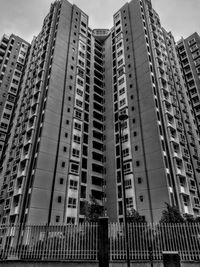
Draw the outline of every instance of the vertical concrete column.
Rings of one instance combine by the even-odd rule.
[[[99,219],[98,236],[98,248],[99,250],[98,255],[99,263],[99,267],[109,267],[109,247],[108,230],[108,218],[106,217],[102,217],[100,218]]]

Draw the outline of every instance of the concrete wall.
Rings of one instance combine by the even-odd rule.
[[[133,152],[133,156],[134,160],[133,165],[136,183],[135,182],[136,206],[141,215],[145,215],[147,222],[151,220],[156,221],[160,219],[162,210],[164,209],[164,203],[169,201],[168,190],[166,180],[165,168],[163,160],[163,156],[158,127],[158,121],[156,113],[156,108],[152,86],[150,66],[144,31],[144,27],[141,18],[141,13],[139,1],[131,1],[128,7],[127,14],[129,14],[129,18],[130,28],[128,32],[127,44],[130,48],[130,63],[133,69],[130,81],[133,85],[133,88],[129,90],[130,95],[133,94],[133,100],[131,104],[135,108],[132,112],[135,123],[132,127],[132,131],[136,131],[137,135],[132,141],[132,147],[138,144],[138,150]],[[142,177],[142,184],[137,182],[138,177]],[[140,167],[135,166],[136,161],[140,161]],[[143,201],[139,200],[142,195],[144,197]],[[149,213],[152,208],[152,214]]]

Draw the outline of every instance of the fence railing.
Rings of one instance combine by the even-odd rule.
[[[109,253],[110,261],[121,261],[126,260],[126,250],[124,224],[112,223],[108,224],[108,235],[105,240],[101,240],[103,228],[99,232],[100,226],[96,223],[86,223],[75,225],[71,224],[65,225],[36,226],[32,225],[21,227],[18,225],[0,225],[0,260],[7,260],[11,259],[20,260],[64,260],[97,261],[100,247],[109,241]],[[166,224],[139,224],[129,223],[128,228],[130,261],[150,260],[150,254],[154,260],[162,260],[162,251],[177,251],[182,261],[200,260],[200,223]]]
[[[19,225],[13,226],[1,226],[0,229],[1,242],[0,249],[0,259],[4,260],[7,259],[21,259],[54,260],[97,260],[97,241],[98,227],[96,223],[88,224],[82,224],[76,225],[70,224],[66,225],[46,226],[33,226],[35,225],[26,226],[23,228],[20,235],[18,234],[20,229]]]
[[[162,260],[162,251],[177,251],[182,261],[200,260],[200,224],[196,223],[174,224],[132,224],[128,224],[129,247],[130,253],[129,251],[131,261],[140,260],[149,260],[151,254],[153,260]],[[122,260],[126,259],[126,248],[125,241],[124,224],[110,224],[109,227],[110,253],[110,261]]]

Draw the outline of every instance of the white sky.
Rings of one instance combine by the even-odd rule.
[[[0,0],[0,38],[4,33],[9,34],[13,33],[31,42],[33,35],[37,35],[41,29],[42,23],[44,18],[48,12],[51,4],[54,0]],[[157,11],[160,16],[162,25],[170,32],[171,30],[177,41],[181,36],[186,37],[196,31],[200,34],[200,20],[199,16],[200,8],[200,0],[152,0],[153,8]],[[81,8],[88,16],[89,14],[91,28],[112,28],[112,15],[128,1],[124,0],[68,0]]]

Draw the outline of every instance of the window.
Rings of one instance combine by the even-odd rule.
[[[15,79],[13,79],[12,82],[13,84],[18,85],[19,83],[19,81]]]
[[[82,184],[83,183],[87,183],[87,172],[83,171],[82,170],[81,179]]]
[[[72,156],[78,158],[79,158],[80,152],[80,151],[76,149],[72,149]]]
[[[129,156],[129,149],[127,148],[122,151],[123,157]]]
[[[123,50],[120,50],[117,54],[118,58],[119,57],[123,54]]]
[[[4,118],[8,120],[10,119],[10,114],[5,113],[3,114],[3,118]]]
[[[82,80],[78,78],[77,81],[78,85],[83,86],[83,81]]]
[[[70,189],[77,190],[78,188],[78,182],[74,180],[70,180]]]
[[[86,33],[86,31],[82,28],[81,29],[81,33],[82,31],[85,35]]]
[[[83,96],[83,91],[77,88],[77,94],[81,96]]]
[[[74,127],[76,130],[81,131],[81,124],[75,122]]]
[[[140,195],[139,198],[142,203],[144,200],[144,199],[143,195]]]
[[[126,99],[125,98],[121,100],[120,101],[120,107],[126,104]]]
[[[78,68],[78,75],[83,78],[84,78],[84,70],[83,70],[80,68]]]
[[[138,177],[137,181],[138,179],[138,184],[141,184],[142,183],[142,179],[143,178],[139,177]]]
[[[116,46],[118,50],[121,46],[122,47],[122,42],[123,41],[119,42]]]
[[[63,184],[64,182],[64,178],[60,178],[59,182],[61,183],[59,184]]]
[[[123,76],[119,81],[118,79],[118,83],[119,85],[123,84],[125,80]]]
[[[78,110],[75,110],[75,116],[77,119],[81,119],[82,117],[82,112]]]
[[[119,90],[119,95],[123,95],[121,94],[125,93],[125,88],[123,86],[123,88]]]
[[[24,59],[20,57],[18,59],[19,62],[24,63]]]
[[[84,44],[80,42],[79,44],[81,49],[84,50],[86,49],[84,48],[86,48]]]
[[[125,175],[131,172],[131,165],[128,161],[128,163],[124,163],[124,173]]]
[[[59,222],[60,220],[60,216],[56,216],[56,222]]]
[[[63,148],[64,153],[65,152],[67,152],[67,147],[65,145]]]
[[[132,188],[132,182],[130,178],[129,180],[125,180],[125,189],[129,189]]]
[[[75,218],[73,217],[67,217],[67,223],[70,224],[74,224],[75,222]]]
[[[9,102],[15,102],[15,97],[9,94],[7,99],[8,99]]]
[[[15,94],[16,94],[17,90],[17,89],[11,86],[10,91],[11,92]]]
[[[194,37],[193,39],[189,40],[188,43],[190,46],[194,44],[196,41]]]
[[[27,55],[26,54],[25,52],[21,51],[20,50],[20,54],[23,56]]]
[[[123,64],[123,59],[120,59],[118,62],[118,67]]]
[[[81,138],[79,136],[75,135],[74,136],[74,142],[78,144],[80,144],[80,142]]]
[[[79,165],[75,163],[71,163],[71,172],[75,174],[78,174],[79,170]]]
[[[126,207],[129,208],[133,208],[133,198],[129,197],[131,198],[126,198]]]
[[[68,201],[68,207],[71,208],[76,208],[76,199],[74,198],[69,198]]]
[[[124,74],[124,70],[123,65],[118,71],[118,77],[122,76]]]
[[[124,135],[122,137],[122,143],[129,141],[128,140],[128,134]]]
[[[187,167],[186,171],[192,173],[193,171],[192,172],[192,167],[190,163],[185,164],[187,165]]]
[[[21,73],[17,71],[15,71],[14,74],[16,77],[20,77],[21,75]]]
[[[6,123],[2,123],[0,124],[1,128],[6,130],[8,126]]]
[[[139,167],[140,166],[140,162],[138,161],[136,161],[136,166]]]
[[[62,201],[62,197],[60,196],[58,196],[58,203],[61,203]]]
[[[79,51],[79,53],[80,57],[84,58],[85,56],[85,54],[83,52]]]
[[[65,162],[62,162],[61,166],[64,167],[65,167]]]
[[[78,107],[82,107],[82,103],[83,105],[82,101],[81,101],[77,99],[76,100],[76,104]]]
[[[81,67],[84,67],[85,65],[83,61],[79,59],[78,62]]]

